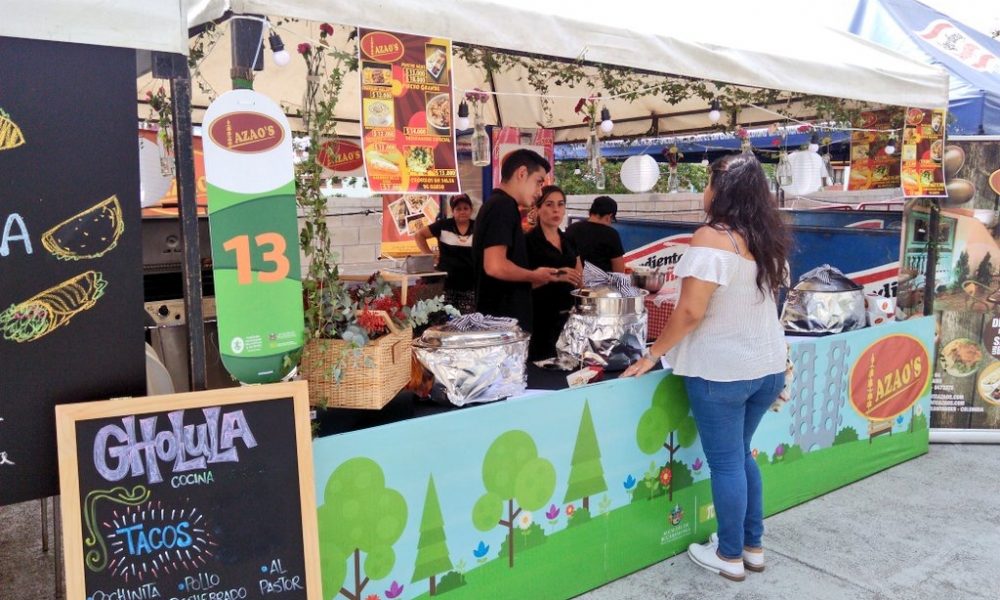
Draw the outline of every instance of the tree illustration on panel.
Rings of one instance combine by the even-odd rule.
[[[482,476],[486,492],[476,503],[473,509],[473,523],[478,530],[487,531],[499,525],[507,528],[509,567],[513,569],[515,553],[515,537],[514,532],[515,520],[523,510],[534,511],[543,508],[550,498],[555,488],[556,472],[551,462],[538,456],[536,444],[528,433],[518,430],[512,430],[501,435],[490,445],[483,462]],[[506,503],[506,519],[503,513]]]
[[[563,502],[568,503],[582,498],[582,508],[589,511],[589,497],[608,490],[601,462],[601,454],[589,406],[589,402],[585,402],[584,408],[579,427],[574,450],[571,461],[571,469],[569,477],[568,488]]]
[[[339,593],[350,600],[363,600],[363,591],[370,580],[384,578],[390,573],[395,563],[393,545],[400,537],[407,523],[407,506],[404,498],[398,491],[386,487],[384,474],[377,462],[367,458],[353,458],[341,464],[330,477],[324,490],[324,503],[318,508],[318,522],[324,598],[332,598]],[[348,572],[348,562],[353,571],[353,590],[342,587]],[[365,554],[362,578],[361,554]]]
[[[667,465],[673,464],[675,453],[682,448],[691,446],[697,438],[697,429],[693,418],[690,414],[688,398],[681,378],[673,375],[663,379],[654,391],[651,407],[644,412],[639,421],[636,433],[636,439],[640,450],[646,454],[655,454],[662,448],[666,448],[669,454]],[[674,480],[666,478],[665,488],[667,486],[669,500],[673,499]]]
[[[413,583],[429,577],[430,595],[435,595],[437,591],[436,580],[437,575],[451,571],[453,567],[450,559],[446,541],[443,517],[432,475],[428,483],[420,529],[415,567],[412,579]]]

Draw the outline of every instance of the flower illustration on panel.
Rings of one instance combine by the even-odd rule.
[[[473,556],[477,559],[480,564],[486,561],[486,557],[489,551],[490,547],[484,541],[480,541],[477,547],[473,551]]]
[[[401,585],[396,581],[394,580],[391,585],[389,589],[384,592],[386,599],[393,600],[399,597],[402,593],[405,586]]]
[[[523,511],[517,519],[517,524],[519,528],[523,530],[527,530],[531,526],[533,522],[533,517],[531,513],[527,511]]]
[[[627,476],[627,477],[623,483],[624,488],[628,491],[634,488],[637,482],[635,478],[631,474]]]

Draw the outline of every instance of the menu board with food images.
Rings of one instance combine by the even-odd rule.
[[[888,110],[862,112],[853,125],[858,130],[851,133],[850,174],[848,184],[848,190],[862,190],[900,187],[900,160],[898,154],[886,152],[887,146],[894,145],[892,118],[893,112]]]
[[[307,385],[304,381],[142,398],[68,404],[56,407],[67,597],[77,599],[240,599],[278,596],[287,600],[319,600],[321,595]]]
[[[0,506],[58,494],[54,405],[119,395],[141,395],[145,390],[139,167],[135,123],[135,52],[129,49],[0,37],[0,232]],[[0,583],[0,597],[25,596],[7,588]]]
[[[943,166],[946,109],[929,109],[911,108],[906,109],[901,149],[901,180],[904,196],[911,197],[946,197],[946,184]]]
[[[391,256],[404,256],[420,253],[415,241],[415,235],[420,229],[433,223],[438,217],[440,210],[440,202],[437,196],[422,194],[391,195],[386,193],[383,197],[382,253]],[[436,239],[432,237],[427,242],[433,248],[436,244]]]
[[[370,187],[375,192],[394,192],[459,193],[454,129],[452,125],[453,103],[451,80],[451,42],[445,39],[365,29],[359,30],[362,110],[361,116],[365,166]]]

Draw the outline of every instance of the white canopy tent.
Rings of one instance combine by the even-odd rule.
[[[130,47],[187,54],[187,28],[223,17],[228,11],[305,19],[280,31],[291,49],[300,41],[316,38],[315,25],[328,22],[422,34],[503,50],[632,68],[653,74],[669,74],[741,85],[895,105],[946,106],[949,79],[942,70],[922,64],[851,35],[819,25],[822,16],[787,11],[790,4],[747,0],[715,0],[709,7],[641,0],[615,4],[585,0],[568,4],[559,0],[421,0],[145,0],[38,0],[12,3],[0,21],[0,35]],[[487,118],[491,123],[530,127],[541,125],[558,129],[557,140],[581,139],[584,128],[572,109],[577,98],[600,90],[600,82],[572,89],[553,85],[549,90],[551,112],[543,111],[541,100],[517,70],[492,74],[492,87],[486,75],[456,60],[454,78],[456,90],[491,86],[500,96]],[[606,103],[617,123],[615,135],[639,135],[651,129],[661,132],[688,131],[708,126],[706,101],[697,98],[670,105],[654,94],[634,100],[611,100]],[[305,70],[300,60],[281,71],[269,63],[254,87],[293,108],[298,105]],[[341,135],[357,135],[358,101],[357,82],[352,78],[344,89],[338,111]],[[201,70],[219,94],[228,88],[228,46],[225,40]],[[740,122],[751,123],[773,119],[773,115],[747,107],[739,115]],[[193,106],[206,106],[209,98],[194,91]],[[343,42],[346,36],[342,30],[336,39]]]
[[[668,74],[740,85],[896,105],[939,106],[946,104],[947,76],[943,71],[914,61],[842,31],[833,30],[780,10],[780,3],[715,1],[709,13],[651,0],[633,0],[611,11],[608,4],[586,1],[569,4],[555,0],[515,0],[503,3],[480,0],[388,0],[357,2],[342,0],[206,0],[189,10],[189,24],[193,26],[221,17],[228,11],[291,17],[306,21],[283,24],[278,30],[288,47],[318,38],[317,24],[327,22],[444,37],[458,42],[529,54],[627,67],[650,73],[650,82],[663,81],[654,74]],[[477,87],[496,91],[497,99],[485,111],[488,123],[556,129],[558,142],[585,138],[586,128],[573,110],[577,98],[602,90],[594,68],[593,85],[552,86],[548,89],[548,112],[521,68],[488,74],[456,58],[453,77],[456,93]],[[616,122],[615,136],[641,135],[651,130],[663,133],[692,131],[710,126],[706,100],[697,97],[669,105],[653,91],[635,100],[617,99],[604,101]],[[254,87],[292,109],[298,106],[306,69],[299,59],[281,70],[268,61],[264,72],[258,74]],[[341,95],[337,113],[340,135],[358,136],[358,77],[349,77]],[[218,92],[228,89],[228,39],[205,61],[201,72]],[[775,114],[746,106],[739,114],[741,124],[775,121]],[[193,106],[207,106],[209,98],[195,92]],[[346,44],[346,33],[339,28],[333,43]]]

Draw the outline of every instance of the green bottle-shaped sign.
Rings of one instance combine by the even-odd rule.
[[[224,365],[235,378],[244,383],[264,383],[278,381],[293,368],[286,357],[303,346],[304,328],[291,129],[278,105],[265,96],[251,90],[233,90],[214,100],[205,114],[204,153],[220,351]]]

